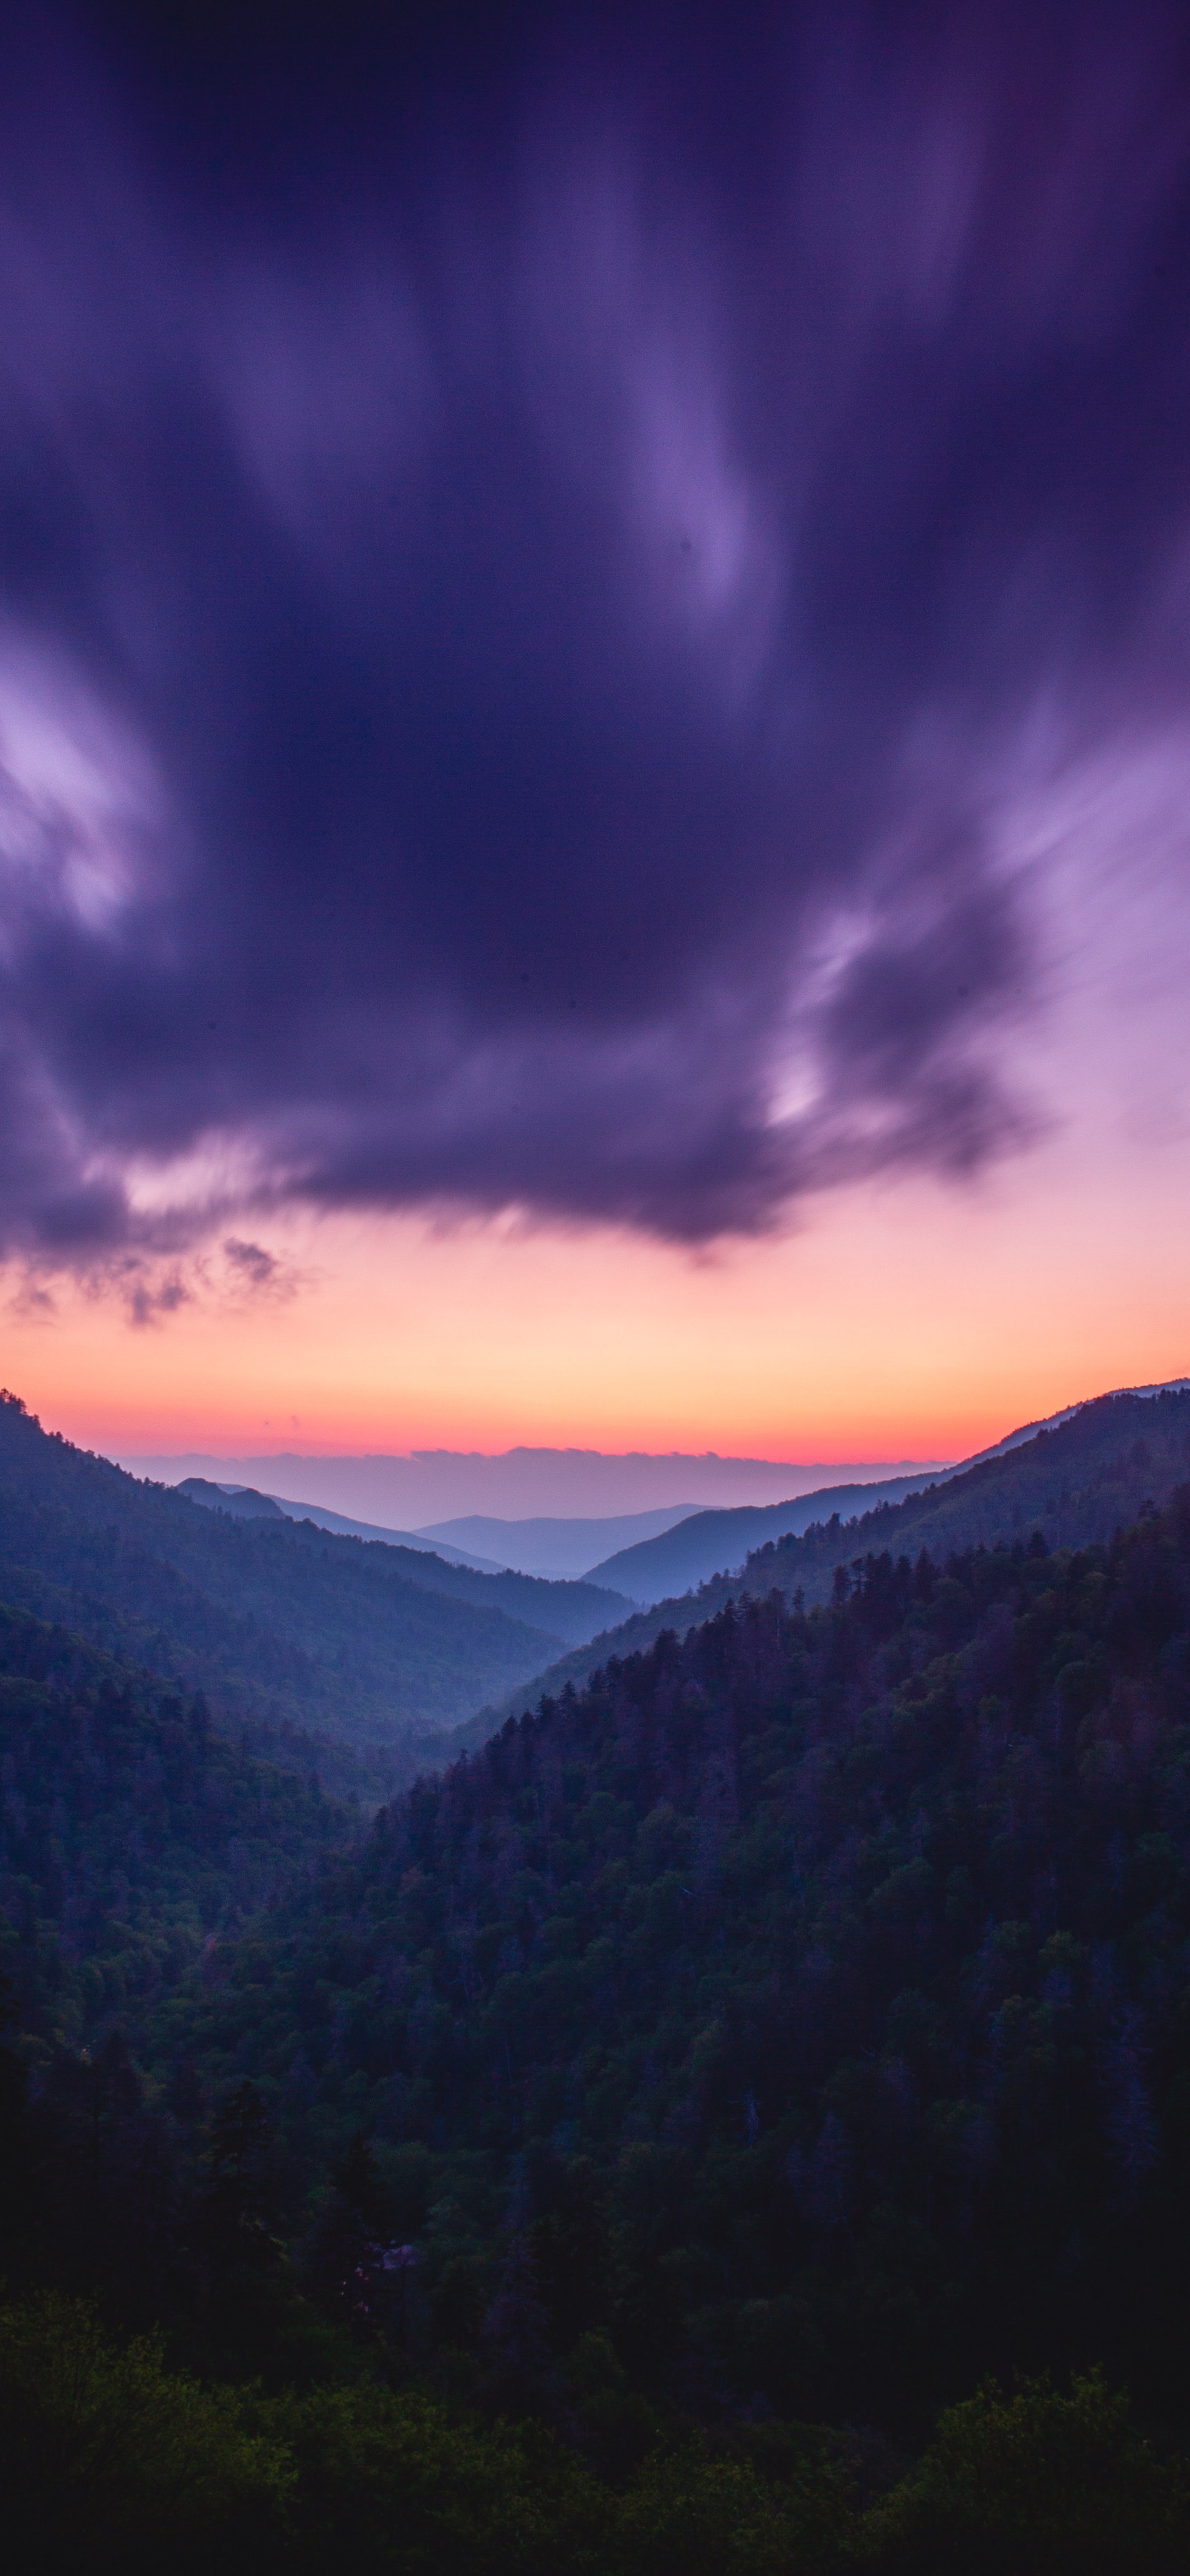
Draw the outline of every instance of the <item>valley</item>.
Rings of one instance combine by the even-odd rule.
[[[11,1397],[3,1408],[6,1586],[0,1629],[0,1965],[12,2003],[4,2063],[8,2336],[48,2334],[45,2283],[95,2299],[116,2332],[163,2320],[171,2371],[345,2391],[323,2478],[353,2422],[381,2423],[392,2476],[415,2424],[491,2496],[510,2476],[542,2517],[554,2565],[632,2567],[726,2490],[809,2570],[922,2565],[938,2410],[974,2444],[999,2439],[970,2392],[1015,2371],[1043,2483],[1085,2421],[1109,2512],[1128,2416],[1095,2417],[1098,2369],[1162,2423],[1190,2402],[1182,2324],[1189,2289],[1182,1956],[1190,1930],[1190,1391],[1106,1398],[927,1492],[767,1543],[736,1575],[579,1649],[532,1704],[449,1761],[422,1720],[416,1783],[387,1792],[362,1723],[408,1590],[471,1638],[479,1573],[443,1566],[431,1594],[342,1539],[248,1521],[161,1494],[49,1440]],[[294,2393],[254,2420],[307,2491],[314,2435]],[[376,1600],[368,1660],[343,1656],[334,1736],[296,1724],[333,1708],[325,1638]],[[477,2430],[499,2413],[560,2444],[557,2471]],[[1177,2525],[1174,2490],[1158,2480],[1147,2506],[1154,2566]],[[293,1641],[272,1703],[252,1697],[285,1620]],[[373,2511],[353,2468],[337,2511]],[[264,2495],[254,2508],[280,2548],[284,2513]]]

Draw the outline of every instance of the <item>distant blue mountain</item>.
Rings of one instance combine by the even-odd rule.
[[[610,1586],[647,1606],[690,1590],[716,1573],[737,1571],[751,1551],[770,1540],[797,1534],[837,1512],[844,1518],[872,1508],[879,1502],[897,1503],[935,1477],[920,1472],[874,1484],[851,1484],[825,1488],[779,1504],[698,1511],[664,1533],[613,1553],[589,1571],[589,1580]]]
[[[586,1575],[591,1563],[664,1533],[707,1507],[694,1502],[628,1514],[588,1517],[543,1516],[510,1520],[475,1514],[422,1527],[418,1535],[441,1549],[443,1540],[468,1548],[472,1541],[486,1549],[500,1566],[513,1566],[525,1573],[556,1579]]]

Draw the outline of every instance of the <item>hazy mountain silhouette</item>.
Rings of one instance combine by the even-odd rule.
[[[689,1590],[719,1572],[739,1570],[749,1554],[768,1539],[799,1533],[834,1511],[845,1517],[881,1502],[898,1502],[921,1487],[921,1473],[872,1485],[857,1483],[830,1487],[774,1505],[696,1512],[668,1531],[623,1548],[590,1569],[589,1580],[607,1583],[646,1606]]]
[[[443,1731],[486,1697],[546,1664],[558,1647],[604,1625],[617,1597],[584,1584],[554,1585],[516,1574],[487,1575],[425,1553],[331,1534],[256,1507],[249,1516],[203,1506],[176,1491],[147,1483],[43,1430],[15,1397],[0,1402],[0,1599],[75,1631],[92,1645],[191,1689],[205,1689],[218,1720],[293,1726],[358,1746],[380,1743],[409,1769],[433,1756]]]
[[[706,1508],[696,1502],[643,1512],[599,1517],[540,1516],[519,1520],[502,1520],[479,1513],[425,1527],[418,1535],[440,1546],[446,1540],[465,1546],[473,1541],[487,1552],[487,1561],[558,1580],[578,1576],[590,1580],[605,1579],[590,1572],[594,1564],[613,1560],[613,1551],[631,1551],[641,1542],[657,1538]],[[630,1584],[617,1587],[634,1597]]]
[[[465,1566],[477,1572],[500,1573],[507,1570],[503,1560],[479,1557],[449,1544],[432,1544],[432,1534],[411,1532],[356,1520],[325,1508],[240,1485],[220,1483],[193,1475],[171,1488],[206,1508],[229,1512],[233,1517],[305,1520],[332,1533],[405,1548],[418,1555],[436,1555],[449,1564]]]

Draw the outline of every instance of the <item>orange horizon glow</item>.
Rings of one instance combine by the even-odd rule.
[[[236,1294],[216,1256],[182,1273],[187,1299],[155,1323],[132,1329],[118,1294],[52,1282],[53,1306],[11,1279],[0,1348],[0,1375],[53,1430],[112,1455],[323,1455],[447,1448],[493,1455],[517,1445],[831,1463],[960,1460],[1026,1423],[1112,1388],[1190,1373],[1190,1126],[1181,987],[1169,964],[1131,963],[1119,939],[1115,991],[1090,979],[1071,990],[1031,1068],[1032,1096],[1072,1104],[1040,1125],[1034,1145],[973,1184],[907,1178],[822,1196],[803,1207],[796,1231],[693,1255],[623,1231],[402,1218],[290,1215],[260,1226],[282,1293]]]
[[[70,1286],[55,1291],[56,1312],[9,1304],[0,1372],[50,1429],[106,1454],[328,1455],[444,1448],[493,1455],[517,1445],[832,1463],[960,1460],[1024,1424],[1115,1386],[1182,1376],[1190,1363],[1190,1255],[1180,1182],[1186,1150],[1135,1149],[1115,1165],[1106,1213],[1099,1160],[1074,1152],[1067,1137],[974,1188],[914,1182],[819,1201],[801,1231],[698,1259],[624,1234],[470,1224],[451,1230],[420,1220],[290,1219],[266,1237],[290,1271],[292,1294],[240,1303],[203,1290],[159,1323],[133,1330],[118,1299]]]

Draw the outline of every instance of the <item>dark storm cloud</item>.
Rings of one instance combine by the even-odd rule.
[[[379,19],[303,39],[209,21],[190,55],[158,16],[98,18],[9,43],[0,131],[0,1195],[6,1248],[48,1263],[176,1255],[206,1231],[283,1208],[440,1206],[621,1222],[684,1241],[768,1227],[798,1195],[896,1165],[965,1174],[1029,1134],[1012,1055],[1042,977],[1034,876],[1011,812],[1080,752],[1180,711],[1189,670],[1178,570],[1190,528],[1190,88],[1176,15],[1000,9],[656,16],[492,20],[474,48],[457,29],[385,38]],[[228,1274],[268,1287],[268,1252],[229,1234]]]

